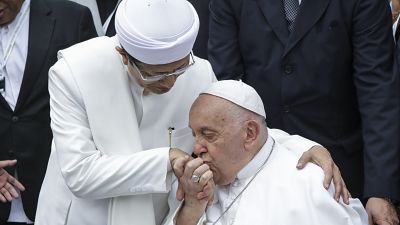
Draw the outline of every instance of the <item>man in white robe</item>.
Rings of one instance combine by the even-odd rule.
[[[297,157],[291,152],[271,137],[266,127],[264,106],[260,97],[254,89],[248,85],[239,81],[226,80],[214,83],[197,98],[190,111],[189,124],[194,134],[196,142],[194,152],[199,157],[187,163],[188,159],[179,159],[177,164],[185,165],[179,181],[185,192],[185,199],[177,213],[168,223],[180,225],[202,224],[235,225],[294,225],[368,225],[367,213],[358,199],[350,199],[350,204],[346,205],[342,201],[336,202],[332,197],[334,191],[332,186],[327,190],[320,185],[323,179],[323,172],[319,167],[310,164],[303,170],[296,170]],[[214,181],[217,186],[214,200],[211,204],[204,200],[198,200],[197,195],[205,185],[211,188],[209,184]]]
[[[172,168],[176,157],[186,154],[182,150],[191,153],[193,146],[193,139],[190,130],[187,126],[190,106],[201,91],[216,80],[209,63],[192,55],[191,51],[199,28],[198,16],[190,3],[185,0],[159,0],[139,1],[123,0],[117,9],[115,26],[118,35],[111,37],[99,37],[58,52],[59,61],[49,70],[49,85],[51,112],[51,125],[54,137],[50,159],[39,198],[36,223],[40,225],[148,225],[161,224],[169,209],[167,200],[172,178]],[[300,152],[310,149],[316,143],[277,131],[276,139],[290,148]]]

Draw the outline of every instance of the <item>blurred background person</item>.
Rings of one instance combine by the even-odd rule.
[[[8,168],[8,173],[22,182],[25,186],[26,190],[10,203],[0,203],[0,224],[7,224],[13,222],[24,224],[34,222],[38,196],[42,181],[45,175],[52,137],[50,126],[48,85],[48,69],[57,61],[57,51],[79,42],[86,40],[96,35],[90,12],[87,8],[75,3],[69,2],[38,0],[0,0],[0,114],[0,160],[17,159],[19,164]]]

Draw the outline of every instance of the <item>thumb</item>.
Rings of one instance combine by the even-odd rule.
[[[182,201],[184,198],[184,191],[180,183],[179,182],[176,194],[176,198],[178,201]]]
[[[13,166],[17,163],[17,160],[7,160],[1,161],[0,159],[0,168],[3,168]]]
[[[368,212],[368,224],[370,225],[374,225],[373,219],[372,216],[370,212]]]
[[[300,158],[299,158],[296,168],[299,169],[303,169],[306,163],[311,161],[311,159],[308,153],[309,152],[304,152]]]

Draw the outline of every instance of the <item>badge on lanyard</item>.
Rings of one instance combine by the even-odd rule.
[[[0,76],[0,94],[4,95],[5,91],[5,77],[4,76]]]

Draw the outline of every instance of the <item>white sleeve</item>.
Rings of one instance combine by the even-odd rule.
[[[68,66],[64,60],[60,59],[49,71],[49,83],[51,123],[54,139],[55,149],[62,175],[67,185],[73,194],[82,198],[92,198],[97,199],[128,195],[143,194],[159,192],[167,192],[170,188],[172,173],[168,171],[169,157],[169,148],[161,148],[148,150],[129,155],[107,155],[98,150],[94,142],[81,94]]]
[[[319,144],[315,142],[298,135],[291,135],[281,130],[268,128],[268,134],[276,140],[277,142],[296,154],[296,155],[300,157],[304,152],[308,150],[314,146]]]

